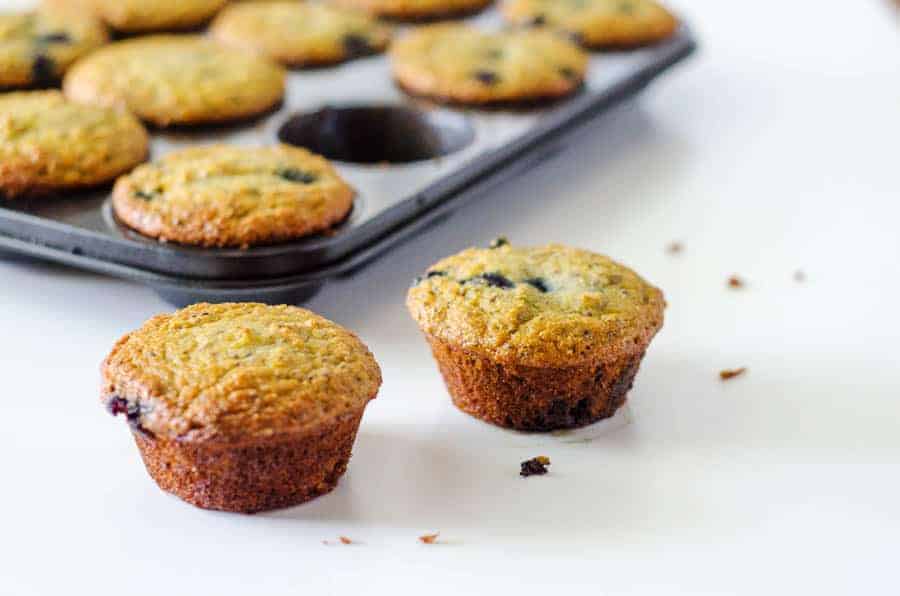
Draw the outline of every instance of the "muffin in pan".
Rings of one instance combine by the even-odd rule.
[[[116,42],[100,49],[81,60],[68,71],[63,84],[65,94],[73,100],[100,105],[126,107],[142,119],[158,126],[212,124],[230,122],[254,117],[269,111],[281,102],[285,89],[285,70],[264,58],[194,35],[155,35]]]
[[[101,18],[113,28],[121,32],[134,34],[192,29],[201,26],[217,13],[226,4],[228,0],[85,0]]]
[[[528,30],[501,32],[487,32],[468,25],[443,24],[419,28],[396,41],[391,50],[393,76],[398,85],[409,93],[451,103],[475,105],[528,103],[555,99],[571,94],[583,84],[588,64],[588,54],[575,44],[555,32],[540,30]]]
[[[493,2],[493,0],[332,0],[337,4],[352,8],[364,10],[376,16],[392,19],[407,21],[433,20],[447,18],[455,18],[475,13],[485,8]]]
[[[662,293],[626,267],[598,254],[558,245],[519,249],[501,240],[489,249],[469,249],[435,263],[409,291],[406,304],[428,340],[455,405],[467,413],[500,426],[521,430],[540,431],[579,427],[613,415],[624,402],[649,343],[662,326],[665,303]]]
[[[196,304],[171,314],[157,316],[118,341],[102,365],[102,402],[113,415],[125,415],[149,473],[161,488],[201,508],[250,513],[299,504],[332,490],[346,469],[364,409],[381,385],[381,372],[372,354],[353,333],[303,308],[246,303],[225,304]]]
[[[109,182],[146,159],[149,145],[148,134],[139,121],[127,111],[79,104],[68,100],[57,90],[16,92],[0,95],[0,195],[8,198],[51,194],[55,192],[92,187]]]
[[[599,49],[608,48],[628,48],[656,43],[670,37],[678,27],[678,20],[664,6],[654,0],[506,0],[501,9],[508,20],[516,24],[542,26],[564,30],[572,35],[587,47]]]
[[[332,64],[380,52],[386,48],[390,40],[390,28],[360,11],[322,3],[286,1],[240,3],[230,6],[217,17],[210,29],[212,36],[219,41],[228,45],[257,52],[285,65],[294,66],[315,66]]]
[[[246,247],[287,241],[327,230],[347,217],[352,208],[354,192],[327,160],[304,149],[285,145],[254,147],[211,145],[194,147],[172,152],[156,162],[144,164],[118,179],[113,189],[112,206],[118,219],[136,231],[159,240],[209,247]]]
[[[79,58],[107,42],[108,38],[106,29],[99,21],[90,15],[62,8],[47,6],[37,11],[11,14],[0,14],[0,90],[36,87],[46,87],[58,84],[64,72]]]

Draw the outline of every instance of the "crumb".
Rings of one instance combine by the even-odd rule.
[[[347,545],[353,544],[353,541],[349,538],[345,536],[340,536],[339,539],[342,544]]]
[[[550,464],[550,459],[545,456],[540,456],[527,460],[521,463],[520,476],[527,477],[534,475],[545,475],[548,471],[548,467]]]
[[[745,367],[734,369],[728,369],[720,371],[720,379],[724,381],[729,380],[744,374],[748,369]]]
[[[733,275],[727,279],[728,287],[734,289],[738,289],[742,288],[746,285],[744,281],[739,276]]]
[[[801,270],[798,270],[794,273],[793,278],[795,282],[801,283],[805,282],[807,278],[805,272]]]
[[[435,544],[439,536],[439,533],[435,533],[431,534],[427,534],[419,536],[418,540],[424,544]]]
[[[325,545],[330,545],[330,542],[327,540],[322,540],[322,544]]]
[[[679,254],[683,252],[684,248],[683,243],[675,241],[669,244],[666,249],[667,253],[674,255]]]

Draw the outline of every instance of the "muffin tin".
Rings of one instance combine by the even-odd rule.
[[[694,51],[697,43],[684,23],[675,36],[663,43],[629,52],[593,53],[586,84],[578,94],[553,104],[505,109],[449,108],[407,96],[394,86],[386,55],[364,58],[330,68],[291,71],[284,103],[276,110],[252,122],[232,126],[152,131],[152,159],[185,146],[220,142],[249,145],[285,142],[300,145],[329,157],[358,193],[349,218],[327,233],[288,243],[244,249],[207,249],[160,243],[136,233],[117,222],[110,207],[109,189],[42,199],[7,201],[0,208],[0,248],[146,284],[177,306],[197,301],[254,300],[273,303],[298,303],[310,297],[329,279],[352,273],[396,244],[417,233],[471,199],[482,195],[487,187],[527,170],[557,150],[563,137],[644,88],[651,81]],[[490,11],[473,19],[487,28],[499,26],[498,17]]]

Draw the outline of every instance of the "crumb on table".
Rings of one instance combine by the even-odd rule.
[[[742,367],[735,369],[727,369],[720,371],[719,375],[721,380],[729,380],[742,375],[747,371],[747,367]]]
[[[547,473],[550,460],[547,456],[538,456],[521,463],[520,476],[527,477],[534,475],[543,475]]]
[[[746,284],[743,279],[735,275],[733,275],[728,278],[727,282],[729,288],[736,289],[744,288]]]
[[[439,533],[435,533],[431,534],[427,534],[419,536],[418,540],[425,544],[435,544],[439,536]]]

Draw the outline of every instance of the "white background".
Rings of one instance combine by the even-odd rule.
[[[308,306],[360,333],[383,366],[385,384],[366,414],[349,471],[336,491],[305,506],[252,517],[201,511],[160,492],[146,474],[123,421],[109,418],[98,401],[98,365],[118,336],[169,307],[146,288],[50,265],[0,260],[0,365],[3,395],[0,414],[0,594],[323,594],[336,593],[453,594],[581,588],[586,593],[897,594],[900,517],[900,369],[897,351],[900,237],[900,9],[889,1],[683,0],[678,8],[692,20],[704,44],[700,56],[651,88],[639,102],[617,111],[558,159],[489,194],[428,234],[398,248],[353,279],[330,285]],[[573,435],[539,436],[502,432],[453,409],[426,347],[402,305],[409,280],[437,258],[503,234],[522,245],[561,241],[607,253],[629,264],[665,290],[670,304],[665,327],[651,347],[630,397],[630,416]],[[518,478],[518,462],[540,453],[553,458],[550,476]],[[749,366],[746,376],[724,384],[716,378],[720,368]],[[724,287],[733,272],[750,284],[740,292]],[[416,537],[439,530],[441,544],[424,546]],[[664,250],[675,239],[686,249],[676,258]],[[791,277],[800,268],[809,278],[801,285]],[[331,544],[342,534],[358,544]]]

